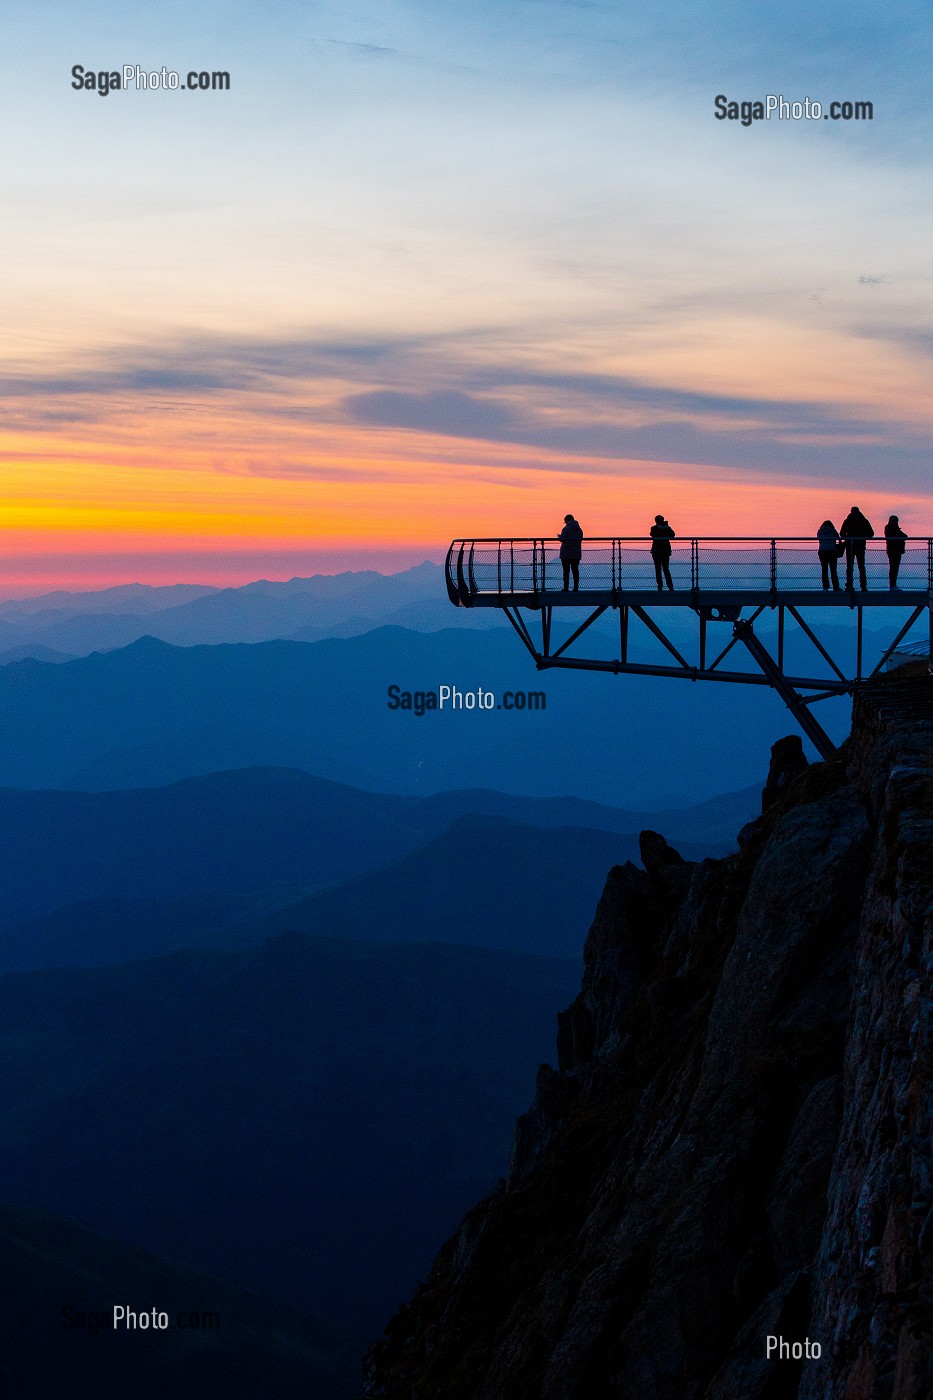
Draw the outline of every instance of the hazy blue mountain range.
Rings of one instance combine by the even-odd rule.
[[[132,612],[141,615],[159,611],[219,591],[210,585],[187,584],[151,585],[132,583],[95,590],[74,591],[58,590],[35,596],[0,601],[0,619],[13,622],[32,617],[62,617],[92,613],[115,614]]]
[[[320,1400],[355,1400],[359,1395],[359,1344],[289,1305],[180,1266],[89,1229],[70,1219],[0,1204],[0,1273],[8,1286],[3,1291],[4,1339],[0,1381],[9,1400],[39,1400],[60,1395],[72,1400],[247,1400],[292,1400],[301,1394]],[[98,1326],[101,1314],[111,1321],[115,1302],[139,1312],[153,1308],[168,1314],[169,1328],[144,1334]],[[216,1313],[220,1326],[178,1326],[179,1313],[190,1324],[192,1313],[208,1325]]]
[[[259,581],[235,588],[212,588],[189,585],[158,587],[130,585],[88,593],[53,593],[41,598],[0,602],[0,649],[11,661],[24,654],[48,660],[47,651],[76,655],[123,647],[147,634],[177,645],[253,642],[277,639],[317,640],[332,635],[356,635],[382,624],[406,625],[418,630],[435,630],[442,627],[502,625],[496,613],[453,609],[447,597],[441,567],[427,562],[391,576],[369,571],[297,578],[284,582]]]
[[[443,834],[393,865],[313,895],[286,908],[249,920],[253,927],[275,932],[285,929],[334,936],[410,942],[439,941],[579,959],[590,920],[610,867],[639,858],[638,837],[581,828],[558,827],[547,830],[500,819],[462,816]],[[681,844],[687,858],[698,858],[699,850]]]
[[[26,660],[36,660],[46,662],[59,663],[75,659],[75,654],[58,651],[52,648],[39,644],[26,644],[18,645],[0,653],[0,665],[5,665]]]
[[[569,826],[632,834],[647,828],[657,829],[698,848],[719,844],[734,848],[735,834],[751,815],[759,814],[762,783],[758,782],[738,791],[722,794],[695,804],[652,811],[613,807],[574,797],[540,798],[480,789],[464,789],[438,793],[418,800],[417,810],[421,813],[425,831],[464,816],[484,816],[544,827]]]
[[[728,837],[759,809],[757,787],[679,811],[641,814],[574,799],[534,799],[480,790],[443,793],[425,799],[363,792],[284,768],[224,772],[159,788],[99,793],[0,790],[0,971],[115,962],[187,948],[243,947],[290,928],[380,939],[421,937],[578,956],[583,931],[571,913],[592,908],[609,865],[637,856],[637,831],[659,827],[683,842],[690,854],[706,855],[732,848]],[[430,884],[433,893],[415,920],[414,891]],[[316,905],[307,895],[324,886],[337,905]],[[491,883],[474,879],[476,868],[491,873]],[[361,898],[369,911],[365,924],[357,905]],[[372,873],[370,885],[353,882]]]
[[[448,830],[402,860],[363,877],[311,895],[279,890],[153,898],[105,897],[74,902],[47,914],[0,927],[0,972],[60,966],[93,966],[158,955],[185,948],[230,949],[255,945],[282,932],[295,931],[379,941],[437,941],[579,959],[587,926],[579,911],[593,907],[611,865],[638,857],[638,837],[577,828],[556,828],[550,831],[491,818],[463,817]]]
[[[0,785],[102,789],[155,785],[224,768],[282,764],[363,788],[416,794],[479,786],[539,796],[569,795],[633,809],[682,804],[761,781],[773,740],[793,727],[781,702],[768,689],[564,671],[538,673],[510,629],[450,630],[428,634],[387,626],[358,637],[310,643],[285,642],[178,648],[148,638],[106,655],[97,654],[59,665],[23,661],[0,669]],[[545,692],[547,710],[406,711],[389,709],[388,688],[436,692],[443,683],[465,690]],[[828,700],[820,709],[824,724],[842,737],[849,705]]]
[[[509,626],[497,610],[453,608],[448,600],[441,566],[428,561],[392,575],[363,571],[291,579],[285,582],[262,580],[234,588],[214,588],[198,585],[149,586],[133,584],[92,592],[57,592],[41,597],[0,602],[0,662],[7,663],[27,657],[49,660],[123,647],[147,635],[178,645],[254,642],[282,639],[315,641],[334,636],[355,636],[382,625],[396,625],[426,632],[449,628],[483,629]],[[687,609],[664,610],[664,626],[672,635],[686,638],[696,627]],[[605,617],[591,631],[590,638],[615,639],[617,622],[614,616]],[[773,628],[767,613],[757,624],[764,634]],[[842,635],[846,620],[837,616],[834,629]],[[656,643],[647,641],[647,652],[657,651]],[[572,614],[575,626],[582,615]],[[638,646],[636,627],[632,642]],[[877,643],[869,636],[869,649]]]
[[[44,913],[77,900],[107,897],[180,897],[205,893],[229,895],[330,884],[386,863],[410,851],[444,825],[443,814],[433,826],[428,817],[420,818],[420,801],[358,791],[290,769],[256,769],[218,773],[160,788],[98,793],[0,789],[0,860],[6,873],[0,897],[2,921]]]
[[[289,1300],[338,1325],[374,1333],[412,1287],[467,1206],[493,1183],[506,1159],[515,1116],[531,1096],[537,1064],[551,1052],[555,1015],[579,985],[578,964],[482,950],[430,945],[397,946],[311,939],[296,934],[241,953],[189,953],[116,967],[9,974],[0,981],[0,1195],[23,1205],[73,1216],[92,1227],[180,1262]]]
[[[161,955],[189,948],[226,950],[255,945],[265,939],[273,927],[273,912],[296,901],[298,890],[290,893],[259,891],[244,894],[215,892],[190,896],[136,897],[105,896],[76,901],[44,914],[0,926],[0,972],[42,969],[47,967],[96,966]]]

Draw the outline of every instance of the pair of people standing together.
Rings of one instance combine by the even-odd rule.
[[[579,565],[582,553],[583,530],[572,515],[565,515],[564,526],[560,533],[560,557],[563,574],[563,591],[570,591],[570,578],[573,577],[573,592],[579,589]],[[657,515],[650,531],[652,541],[651,550],[658,590],[663,591],[662,573],[669,589],[673,590],[669,561],[671,557],[671,540],[675,538],[675,533],[663,516]]]
[[[858,569],[860,591],[867,589],[865,558],[867,540],[874,538],[875,533],[871,524],[858,507],[853,506],[838,532],[831,520],[824,521],[817,532],[818,548],[823,589],[840,590],[836,560],[844,554],[846,561],[846,587],[850,589],[854,587],[854,570]],[[889,587],[896,590],[899,567],[905,551],[907,536],[901,529],[897,515],[891,515],[884,529],[889,567]]]

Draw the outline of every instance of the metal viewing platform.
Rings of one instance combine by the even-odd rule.
[[[847,558],[838,558],[839,588],[825,587],[815,538],[674,538],[670,543],[670,586],[660,587],[650,538],[584,539],[577,587],[565,588],[559,540],[543,538],[455,540],[446,558],[446,585],[451,602],[460,607],[496,607],[503,611],[539,669],[564,668],[770,686],[777,691],[823,758],[836,748],[809,708],[818,700],[852,693],[879,673],[915,623],[927,612],[927,635],[933,648],[933,539],[906,539],[895,588],[889,587],[889,561],[884,538],[869,540],[864,547],[865,587],[860,586],[859,560],[853,558],[853,586],[846,586]],[[612,608],[619,612],[618,641],[613,659],[588,658],[571,651],[590,626]],[[869,671],[863,654],[864,609],[898,610],[897,632]],[[846,670],[818,637],[819,626],[841,611],[855,614],[855,659]],[[823,675],[789,674],[785,668],[785,636],[788,624],[806,638],[821,661]],[[688,609],[697,622],[695,656],[688,659],[663,628],[670,608]],[[633,619],[669,653],[664,665],[629,660],[629,635]],[[553,609],[588,609],[588,616],[558,645],[552,635]],[[776,613],[776,638],[772,651],[755,631],[755,623],[766,612]],[[758,669],[727,669],[721,664],[739,643]],[[709,627],[730,624],[732,633],[725,645],[709,646]],[[541,646],[537,646],[522,610],[540,614]],[[801,610],[819,609],[818,619],[805,620]]]

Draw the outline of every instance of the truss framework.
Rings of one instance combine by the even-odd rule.
[[[923,613],[929,611],[933,636],[933,613],[928,600],[899,609],[907,612],[906,620],[870,671],[865,669],[863,638],[863,608],[856,604],[856,657],[854,674],[847,674],[799,611],[799,605],[787,603],[759,604],[743,619],[741,605],[683,605],[696,616],[698,664],[691,663],[643,604],[618,604],[619,624],[618,658],[609,660],[571,654],[571,650],[588,629],[614,605],[609,602],[596,605],[569,637],[555,647],[552,642],[552,606],[542,602],[533,610],[539,614],[541,642],[538,646],[518,604],[503,601],[498,604],[540,670],[558,668],[768,686],[774,688],[823,758],[830,757],[836,747],[809,707],[822,699],[854,693],[858,687],[876,676]],[[818,677],[790,674],[785,670],[785,642],[788,620],[809,642],[829,668],[831,675]],[[629,635],[634,618],[662,645],[672,659],[663,665],[629,660]],[[768,607],[777,613],[776,650],[770,651],[755,630],[755,624]],[[735,647],[741,647],[757,665],[757,672],[724,668],[723,663]],[[710,646],[709,630],[731,624],[731,636],[725,645]]]
[[[812,538],[680,538],[670,543],[666,590],[650,539],[633,537],[584,540],[580,550],[578,590],[568,591],[568,574],[561,568],[559,539],[455,539],[447,553],[445,572],[448,595],[454,606],[501,608],[539,669],[559,668],[768,686],[778,693],[822,756],[827,757],[835,746],[810,709],[819,700],[853,693],[877,675],[924,612],[933,655],[933,537],[904,539],[898,568],[893,567],[886,538],[858,541],[846,555],[846,586],[829,588],[827,567]],[[855,664],[846,669],[817,635],[818,623],[842,608],[855,614]],[[897,613],[904,621],[878,661],[866,672],[863,625],[865,608]],[[609,609],[618,610],[618,656],[609,660],[580,655],[578,642]],[[827,670],[822,676],[791,674],[784,663],[787,626],[804,636]],[[687,660],[660,620],[672,607],[697,619],[696,661]],[[632,620],[649,632],[668,654],[664,664],[633,661],[628,654]],[[552,636],[553,608],[589,611],[569,637],[555,646]],[[771,651],[754,626],[764,612],[777,616],[776,642]],[[730,655],[748,654],[757,669],[741,670],[723,664]],[[727,643],[710,646],[709,630],[722,630],[723,624],[732,628]],[[541,646],[533,639],[534,613],[540,617]],[[854,565],[859,555],[860,590],[854,590]]]

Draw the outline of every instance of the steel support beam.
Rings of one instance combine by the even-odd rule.
[[[606,612],[608,605],[603,605],[595,610],[571,635],[553,654],[554,657],[558,657],[584,632],[601,616]]]
[[[849,676],[832,656],[800,612],[801,598],[779,598],[771,605],[778,613],[777,650],[776,658],[755,631],[755,623],[769,605],[756,598],[750,617],[741,618],[743,604],[720,600],[679,602],[698,620],[699,665],[693,663],[666,634],[662,623],[650,615],[644,602],[597,596],[582,623],[552,651],[552,605],[566,603],[565,596],[550,592],[529,601],[519,594],[497,602],[539,670],[563,669],[764,686],[774,689],[824,759],[835,753],[835,746],[809,708],[824,699],[850,695],[879,672],[925,610],[929,616],[933,643],[933,592],[921,598],[885,597],[884,605],[907,609],[908,616],[867,677],[864,662],[864,595],[846,605],[856,611],[855,663]],[[618,659],[585,658],[567,654],[575,642],[613,606],[619,609]],[[790,617],[833,673],[829,677],[789,675],[785,672],[785,617]],[[666,663],[629,661],[629,632],[632,613],[669,655]],[[718,622],[731,628],[730,641],[708,662],[708,624]],[[739,642],[755,664],[753,670],[721,670],[721,662]],[[447,567],[461,578],[471,574],[470,562],[452,547]],[[522,610],[541,613],[541,641],[539,650]],[[496,560],[497,573],[512,575],[512,555]],[[539,575],[545,571],[542,544],[533,565]]]
[[[791,711],[800,726],[811,740],[823,759],[831,757],[836,751],[836,747],[793,686],[756,635],[750,622],[739,620],[734,625],[736,634],[769,681]]]
[[[513,610],[506,606],[502,610],[512,625],[523,644],[537,663],[539,659],[539,654],[536,649],[526,626],[517,608]]]
[[[756,671],[739,672],[702,670],[696,667],[670,666],[612,660],[575,658],[564,656],[557,659],[539,655],[534,656],[538,670],[563,669],[595,671],[613,674],[626,674],[688,680],[692,682],[711,681],[770,687],[772,681],[765,675]],[[821,689],[819,698],[837,697],[851,694],[853,687],[851,683],[817,681],[801,677],[788,677],[788,683],[795,687],[821,686],[825,688],[834,685],[836,689]]]

